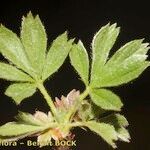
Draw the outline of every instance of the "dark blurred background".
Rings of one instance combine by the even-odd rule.
[[[32,0],[15,0],[11,1],[1,1],[0,6],[0,22],[7,27],[15,32],[19,35],[22,16],[27,14],[30,10],[34,15],[39,14],[41,19],[45,26],[47,33],[49,43],[60,34],[67,30],[70,38],[75,37],[82,40],[90,55],[91,51],[90,49],[93,36],[101,27],[109,22],[113,23],[117,22],[118,26],[121,26],[121,32],[117,42],[111,52],[112,54],[122,45],[131,40],[139,38],[145,38],[145,42],[150,42],[150,15],[148,5],[145,1],[134,2],[130,0],[129,2],[126,1],[100,0]],[[118,142],[118,150],[150,150],[150,99],[150,71],[148,68],[138,79],[130,83],[113,89],[113,91],[119,95],[124,103],[124,107],[122,113],[127,117],[130,124],[129,129],[132,139],[130,143]],[[27,111],[32,113],[36,110],[48,111],[48,109],[46,104],[41,95],[37,92],[34,96],[23,102],[17,107],[12,100],[4,95],[4,91],[10,83],[2,80],[0,80],[0,120],[1,124],[12,121],[14,116],[17,114],[18,110]],[[53,97],[58,96],[65,95],[74,88],[81,90],[85,89],[82,83],[69,63],[68,58],[65,63],[57,73],[46,82],[46,86],[51,92]],[[92,150],[90,149],[99,150],[110,150],[113,148],[110,147],[98,137],[94,134],[90,132],[85,132],[79,129],[75,129],[77,144],[76,150]],[[1,150],[16,150],[30,149],[36,150],[40,148],[34,147],[19,146],[17,147],[0,147]],[[46,150],[51,148],[46,147],[40,149]],[[0,59],[3,60],[1,55]]]

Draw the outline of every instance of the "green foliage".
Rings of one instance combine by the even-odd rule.
[[[16,81],[29,82],[33,82],[33,79],[28,75],[21,71],[15,67],[11,65],[4,63],[0,62],[0,71],[1,69],[0,74],[0,78],[3,79],[11,81]]]
[[[147,43],[142,44],[142,40],[134,40],[136,41],[132,41],[126,44],[117,51],[109,60],[105,65],[104,69],[103,67],[100,77],[96,79],[98,80],[93,81],[92,86],[99,87],[108,87],[122,85],[120,84],[126,83],[136,78],[150,65],[148,61],[145,61],[147,57],[147,55],[146,54],[149,48]]]
[[[43,82],[50,76],[58,70],[65,60],[71,48],[73,40],[68,40],[67,34],[66,32],[58,37],[53,43],[50,48],[48,52],[46,52],[47,44],[47,39],[45,30],[38,16],[34,17],[30,12],[27,17],[23,17],[21,32],[21,41],[17,36],[17,35],[2,25],[0,28],[0,51],[5,58],[12,64],[8,64],[0,63],[0,67],[1,71],[0,74],[0,78],[12,81],[20,81],[20,83],[11,85],[6,91],[6,95],[12,97],[18,105],[23,99],[32,96],[36,92],[36,88],[38,88],[39,83]],[[25,81],[27,83],[21,83]]]
[[[70,50],[71,49],[73,40],[69,40],[68,42],[67,33],[66,31],[65,33],[64,33],[55,39],[50,48],[47,54],[47,55],[44,68],[42,76],[43,81],[44,80],[48,78],[48,77],[58,70],[61,65],[62,65]]]
[[[104,66],[108,58],[109,52],[112,47],[114,44],[119,33],[120,29],[118,28],[116,28],[116,24],[111,25],[111,27],[108,23],[107,25],[101,28],[96,34],[93,39],[92,44],[92,63],[91,78],[91,82],[93,82],[98,78],[101,76],[101,70]]]
[[[89,92],[92,100],[95,104],[104,109],[109,110],[115,110],[119,111],[123,104],[122,105],[121,101],[118,96],[117,96],[110,91],[108,90],[102,89],[100,88],[108,87],[117,86],[128,82],[138,77],[150,64],[147,60],[146,62],[147,55],[146,54],[149,48],[147,43],[142,43],[143,40],[135,40],[130,42],[126,44],[122,47],[109,59],[108,58],[110,49],[112,48],[115,42],[120,30],[120,28],[116,27],[116,23],[112,25],[108,24],[106,26],[102,27],[94,37],[92,43],[92,60],[90,82],[88,86],[84,80],[83,81],[85,82],[86,86],[90,88]],[[69,53],[72,53],[71,58],[71,60],[75,59],[74,63],[72,63],[72,64],[77,71],[81,77],[82,80],[84,76],[89,76],[82,73],[81,75],[81,70],[86,70],[86,73],[88,68],[85,64],[86,60],[85,58],[80,61],[78,56],[81,50],[74,45],[71,52]],[[85,50],[84,48],[84,53],[86,53]],[[85,62],[83,63],[78,63],[80,62]],[[83,69],[78,69],[78,68],[82,68]]]
[[[116,139],[117,141],[117,135],[113,126],[108,124],[103,123],[99,123],[95,121],[89,121],[91,122],[87,122],[86,126],[91,130],[95,132],[99,135],[109,144],[114,148],[116,148],[116,146],[114,142]]]
[[[125,117],[119,114],[113,114],[111,115],[110,115],[100,120],[103,122],[114,126],[115,130],[117,134],[117,136],[120,140],[125,142],[129,142],[130,138],[130,136],[126,128],[125,130],[125,126],[126,127],[129,125],[128,122]]]
[[[31,71],[32,73],[32,68],[31,68],[25,52],[22,44],[20,40],[15,33],[14,33],[5,27],[1,25],[0,30],[0,51],[5,58],[8,59],[8,60],[19,68],[26,72],[30,73]]]
[[[14,122],[10,122],[0,127],[0,135],[3,136],[8,136],[8,137],[12,136],[16,136],[29,133],[36,133],[42,130],[43,130],[43,128],[36,126],[24,124],[19,124]]]
[[[86,101],[88,100],[84,100],[82,103],[82,104],[79,109],[78,112],[78,117],[82,119],[81,120],[85,121],[94,119],[95,117],[94,111],[92,105],[88,102]]]
[[[16,118],[20,123],[24,122],[23,123],[32,125],[36,126],[40,126],[44,124],[40,122],[42,121],[40,121],[32,115],[30,113],[20,112],[19,113],[16,117]]]
[[[43,68],[44,63],[46,54],[47,43],[47,39],[44,27],[41,22],[39,18],[39,16],[37,16],[34,18],[30,12],[27,16],[28,17],[23,17],[21,33],[21,40],[28,58],[31,65],[34,69],[38,75],[41,75]]]
[[[128,126],[128,122],[125,117],[119,114],[123,105],[119,97],[111,91],[105,88],[122,85],[140,76],[141,74],[150,64],[147,60],[147,53],[149,49],[148,43],[143,43],[143,40],[134,40],[124,45],[109,58],[109,54],[118,36],[120,29],[116,24],[107,24],[98,31],[94,37],[92,43],[92,57],[90,60],[83,43],[80,41],[76,44],[73,39],[69,39],[66,31],[55,39],[47,50],[47,36],[43,25],[38,15],[35,18],[30,12],[27,17],[23,17],[20,38],[14,33],[5,27],[1,25],[0,30],[0,52],[6,59],[9,63],[0,62],[0,78],[6,80],[15,82],[10,85],[6,90],[5,94],[13,99],[18,104],[20,104],[22,100],[32,96],[38,89],[46,100],[51,110],[47,113],[36,111],[34,115],[27,113],[21,112],[15,117],[17,121],[6,123],[0,127],[0,141],[11,141],[30,136],[38,136],[37,139],[41,147],[46,145],[46,143],[52,139],[57,140],[69,138],[71,129],[75,127],[88,128],[100,136],[110,145],[114,148],[117,148],[115,141],[120,140],[125,142],[129,142],[130,136],[126,127]],[[86,90],[82,93],[76,89],[72,90],[66,97],[56,98],[54,102],[43,85],[44,81],[57,71],[63,64],[68,55],[69,54],[71,64],[75,69],[85,85]],[[109,115],[100,115],[108,111],[110,111]]]
[[[37,141],[40,143],[40,147],[46,146],[48,142],[52,141],[51,140],[51,136],[50,138],[49,133],[48,134],[47,132],[42,134],[38,137]]]
[[[81,78],[86,85],[88,85],[89,75],[89,60],[87,52],[82,42],[80,41],[79,40],[78,44],[74,44],[71,52],[70,53],[70,57],[72,66],[74,66],[74,67],[77,71],[81,77]]]
[[[90,95],[93,101],[96,105],[101,107],[102,108],[108,110],[113,110],[120,111],[120,110],[123,105],[119,97],[110,91],[105,89],[93,89],[90,91]]]
[[[33,135],[45,132],[47,130],[51,129],[51,127],[55,124],[50,124],[50,122],[47,124],[42,122],[44,121],[41,121],[45,119],[49,120],[50,115],[50,111],[48,116],[42,112],[37,111],[34,115],[28,114],[30,113],[19,112],[18,116],[16,116],[17,122],[11,122],[7,123],[0,127],[0,140],[3,141],[8,141],[6,140],[12,141],[16,140],[21,139],[28,136],[33,136]]]
[[[35,93],[36,89],[36,85],[31,83],[14,83],[16,84],[11,84],[7,89],[5,93],[6,95],[13,98],[16,103],[16,104],[20,104],[20,103],[22,100],[31,96]]]

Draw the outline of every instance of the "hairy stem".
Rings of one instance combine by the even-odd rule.
[[[79,102],[80,102],[88,96],[89,92],[89,87],[87,87],[85,91],[81,94],[80,95]]]
[[[38,88],[43,95],[49,106],[54,116],[56,116],[56,108],[52,100],[52,99],[46,90],[42,83],[40,84],[38,84]]]

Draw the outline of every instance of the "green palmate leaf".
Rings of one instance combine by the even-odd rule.
[[[14,35],[14,33],[3,26],[1,26],[0,29],[0,51],[3,55],[5,57],[14,64],[18,66],[17,67],[22,69],[27,72],[31,72],[31,70],[32,70],[23,48],[23,47],[19,39],[15,33]]]
[[[70,53],[71,64],[72,64],[81,77],[81,78],[84,82],[87,86],[88,85],[89,73],[89,60],[87,52],[82,42],[80,41],[79,40],[78,44],[74,44],[72,49]]]
[[[28,17],[23,17],[21,33],[21,39],[27,55],[34,69],[37,71],[40,76],[42,71],[45,58],[46,47],[47,45],[47,40],[45,31],[44,26],[43,26],[39,17],[40,16],[36,16],[35,19],[30,12],[27,16]]]
[[[105,123],[100,123],[93,121],[89,121],[91,122],[87,122],[86,125],[90,130],[95,132],[99,135],[109,144],[114,148],[116,148],[116,146],[114,142],[115,141],[118,139],[117,136],[117,135],[113,126]]]
[[[106,62],[109,54],[110,49],[112,48],[118,36],[120,29],[121,28],[116,28],[116,24],[111,25],[111,27],[108,23],[106,26],[102,27],[98,33],[94,36],[92,44],[92,55],[93,55],[92,59],[92,63],[91,78],[91,82],[97,78],[99,78],[100,74],[101,74],[101,70]]]
[[[17,104],[19,104],[22,100],[31,96],[36,92],[36,85],[31,83],[15,83],[17,84],[13,84],[8,87],[5,93],[7,96],[12,97]]]
[[[68,41],[67,35],[66,31],[65,33],[56,38],[52,44],[47,54],[45,65],[44,67],[42,79],[44,80],[50,76],[51,75],[58,70],[63,63],[67,56],[72,46],[72,44],[73,40]]]
[[[142,40],[135,40],[126,44],[117,51],[107,63],[106,63],[101,72],[101,75],[97,78],[95,78],[91,86],[96,87],[108,87],[122,85],[120,84],[126,83],[136,78],[149,66],[149,62],[147,61],[145,61],[147,57],[147,55],[146,54],[149,48],[147,43],[142,43]]]
[[[90,95],[92,100],[95,104],[103,109],[109,110],[113,110],[120,111],[120,110],[123,105],[119,97],[110,91],[105,89],[91,89],[90,91]]]
[[[124,128],[127,127],[129,125],[128,122],[125,117],[119,114],[113,114],[111,115],[110,115],[106,117],[101,119],[101,121],[108,124],[113,125],[116,131],[117,135],[120,140],[125,142],[129,142],[130,136],[128,130]]]
[[[0,78],[12,81],[24,81],[33,82],[33,79],[29,76],[21,71],[15,67],[11,65],[0,62]]]
[[[14,122],[10,122],[8,123],[7,123],[0,127],[0,136],[5,136],[9,137],[12,136],[16,136],[25,134],[30,133],[32,135],[34,133],[36,133],[44,129],[44,127],[32,126],[34,125],[21,124]]]

